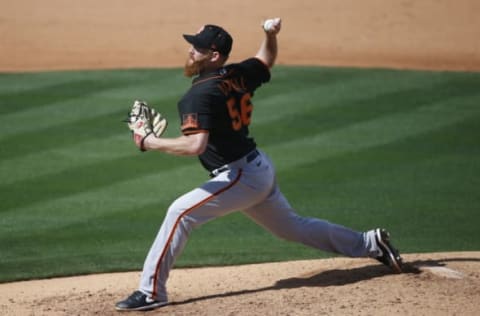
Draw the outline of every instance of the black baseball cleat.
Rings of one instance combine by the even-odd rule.
[[[145,294],[140,291],[135,291],[126,299],[115,304],[116,310],[121,311],[145,311],[154,309],[168,304],[168,302],[157,301],[149,297]]]
[[[376,257],[377,260],[389,267],[396,273],[402,273],[402,259],[397,249],[394,248],[390,242],[390,234],[384,229],[378,228],[374,230],[376,242],[382,253],[380,256]]]

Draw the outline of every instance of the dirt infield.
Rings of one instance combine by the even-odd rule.
[[[146,313],[150,315],[203,315],[207,316],[234,315],[375,315],[478,315],[480,298],[480,252],[465,252],[461,253],[441,253],[404,256],[407,262],[406,272],[402,274],[393,274],[386,268],[369,259],[348,259],[342,258],[224,267],[189,269],[174,269],[171,274],[169,285],[171,305]],[[47,280],[0,284],[0,315],[119,315],[114,309],[114,302],[122,299],[137,287],[139,272],[95,275]]]
[[[480,3],[476,0],[405,0],[397,1],[367,0],[360,2],[352,0],[256,1],[159,1],[95,0],[73,1],[51,0],[37,1],[3,1],[0,16],[0,72],[78,69],[96,69],[181,66],[186,58],[187,47],[180,34],[193,32],[206,22],[220,24],[229,30],[235,39],[232,61],[236,61],[255,53],[262,36],[259,30],[260,21],[268,17],[281,16],[284,22],[280,38],[279,64],[324,65],[429,69],[480,70],[480,20],[477,16],[480,11]],[[446,315],[478,315],[480,296],[480,252],[406,254],[407,273],[394,274],[371,260],[342,258],[226,267],[173,270],[169,284],[171,304],[147,315]],[[139,272],[131,272],[0,284],[0,315],[117,315],[112,305],[137,287]]]
[[[136,2],[125,0],[92,0],[74,1],[52,0],[37,1],[21,0],[10,1],[0,0],[3,4],[0,13],[0,71],[24,71],[54,69],[79,69],[181,66],[185,60],[187,47],[180,34],[195,32],[204,22],[220,24],[230,31],[235,39],[232,62],[255,53],[262,35],[259,31],[260,21],[268,17],[281,16],[284,22],[284,27],[280,35],[280,54],[278,60],[280,64],[342,65],[409,68],[480,70],[480,21],[478,17],[480,2],[476,0],[401,0],[397,1],[371,0],[358,1],[352,0],[304,0],[300,2],[292,0],[248,0],[202,1],[190,0],[168,1],[144,0]]]

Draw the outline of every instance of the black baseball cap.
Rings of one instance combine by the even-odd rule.
[[[217,51],[223,55],[228,56],[231,50],[232,46],[233,40],[229,33],[222,28],[218,26],[209,24],[203,27],[200,32],[194,35],[188,35],[184,34],[183,36],[187,42],[191,44],[195,47],[214,50]]]

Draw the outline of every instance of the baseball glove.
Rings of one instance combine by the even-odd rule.
[[[144,141],[147,136],[153,133],[155,137],[160,137],[165,131],[168,124],[166,119],[154,109],[148,106],[148,104],[144,101],[136,100],[133,105],[132,108],[125,121],[132,132],[134,141],[141,151],[145,151],[144,145]]]

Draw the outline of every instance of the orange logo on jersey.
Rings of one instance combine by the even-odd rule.
[[[197,113],[190,113],[188,114],[183,114],[182,117],[182,124],[181,128],[182,130],[193,129],[197,129],[199,128],[198,117]]]

